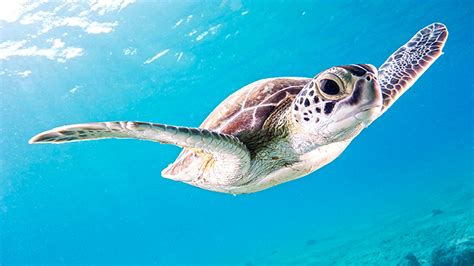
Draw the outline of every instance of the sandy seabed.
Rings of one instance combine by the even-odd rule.
[[[299,247],[290,249],[285,251],[281,250],[272,254],[247,263],[248,265],[271,264],[334,265],[460,265],[474,266],[474,184],[458,184],[454,186],[443,188],[436,195],[419,202],[415,205],[387,215],[373,223],[364,225],[357,228],[352,227],[343,229],[326,236],[309,239]]]

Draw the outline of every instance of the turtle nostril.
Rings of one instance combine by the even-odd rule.
[[[371,81],[371,79],[372,79],[370,75],[367,75],[366,79],[367,81]]]

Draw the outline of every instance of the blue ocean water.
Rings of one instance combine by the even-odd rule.
[[[460,243],[467,259],[474,252],[473,85],[473,1],[246,1],[234,0],[212,1],[96,1],[42,2],[16,1],[0,3],[0,199],[0,264],[234,264],[393,265],[415,259],[423,265],[436,264],[437,260],[456,263],[449,247]],[[213,108],[235,90],[258,79],[282,76],[313,76],[331,66],[355,63],[369,63],[378,66],[420,29],[434,22],[444,22],[450,33],[443,55],[391,109],[362,133],[336,161],[309,176],[254,194],[235,196],[207,191],[159,177],[161,170],[174,160],[180,148],[143,141],[115,140],[74,143],[62,145],[28,145],[28,139],[39,132],[67,124],[97,121],[138,120],[197,127]]]

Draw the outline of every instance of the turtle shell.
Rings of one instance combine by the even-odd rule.
[[[249,147],[250,151],[252,146],[249,140],[248,136],[258,136],[265,122],[270,116],[283,102],[287,102],[287,99],[293,100],[302,89],[311,79],[307,78],[272,78],[257,81],[242,88],[231,95],[218,105],[204,121],[200,127],[222,133],[233,135],[237,137],[245,144]],[[188,149],[184,149],[174,163],[164,170],[163,174],[170,176],[179,175],[180,172],[185,169],[195,160],[201,158],[203,154],[193,150]]]

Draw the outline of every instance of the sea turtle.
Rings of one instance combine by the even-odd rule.
[[[162,171],[163,177],[184,182],[208,190],[234,194],[253,193],[309,174],[336,159],[356,136],[389,108],[430,66],[441,54],[448,35],[446,27],[440,23],[434,23],[419,31],[410,41],[401,47],[378,69],[369,64],[355,64],[333,67],[320,73],[313,78],[274,78],[259,80],[244,87],[231,95],[219,105],[198,128],[193,128],[141,122],[105,122],[69,125],[47,131],[33,137],[28,143],[59,143],[109,138],[131,138],[173,144],[184,148],[175,162]]]

